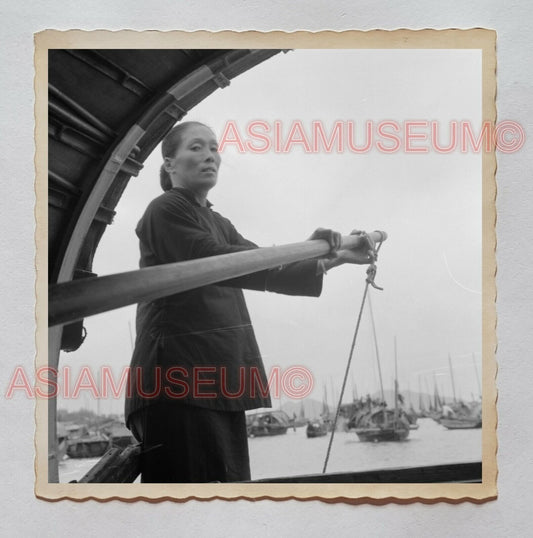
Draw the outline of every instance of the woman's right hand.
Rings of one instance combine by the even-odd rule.
[[[338,251],[337,254],[338,258],[344,263],[358,264],[361,265],[370,264],[376,261],[377,255],[375,248],[376,246],[374,241],[364,232],[357,230],[353,230],[350,235],[357,235],[361,237],[361,241],[357,247],[350,249],[343,249]]]

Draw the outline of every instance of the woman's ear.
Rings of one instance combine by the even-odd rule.
[[[170,174],[173,170],[173,163],[171,158],[165,156],[163,165],[166,172]]]

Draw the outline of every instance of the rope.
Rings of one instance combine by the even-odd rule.
[[[369,285],[371,285],[377,289],[383,289],[376,286],[374,282],[376,267],[373,262],[368,268],[366,282],[360,308],[350,350],[341,390],[339,398],[332,430],[324,463],[322,474],[326,473],[337,423],[345,389],[354,351],[363,311],[365,302],[368,292]],[[380,242],[376,250],[376,257],[382,244]]]

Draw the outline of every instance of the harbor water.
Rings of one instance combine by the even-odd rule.
[[[336,431],[326,472],[362,471],[380,469],[481,461],[482,429],[448,430],[443,426],[428,418],[418,420],[419,428],[411,431],[407,440],[400,442],[384,442],[376,443],[360,442],[354,432]],[[321,473],[326,455],[330,435],[316,438],[306,438],[306,427],[299,427],[294,431],[291,427],[285,435],[249,438],[249,444],[252,478],[257,479]],[[59,467],[60,483],[79,479],[97,462],[99,458],[67,459],[61,462]]]

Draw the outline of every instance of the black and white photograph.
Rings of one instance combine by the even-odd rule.
[[[233,36],[205,33],[166,35],[158,47],[142,33],[124,36],[78,32],[45,32],[37,37],[37,225],[47,237],[38,254],[38,353],[36,383],[37,427],[37,494],[44,498],[107,498],[272,497],[486,499],[496,495],[495,283],[495,151],[516,152],[522,135],[517,124],[495,122],[495,32],[481,29],[416,32]],[[22,371],[12,386],[21,391]]]

